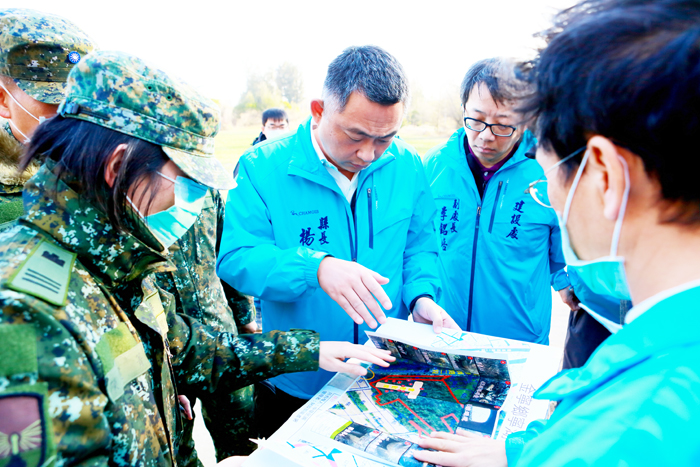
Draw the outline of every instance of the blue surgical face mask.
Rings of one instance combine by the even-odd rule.
[[[581,280],[593,293],[612,297],[622,300],[631,300],[624,267],[624,258],[617,254],[620,238],[620,234],[630,190],[629,170],[625,160],[620,158],[624,168],[625,182],[625,188],[618,216],[614,228],[609,255],[594,260],[586,261],[579,259],[572,248],[566,226],[574,194],[590,153],[586,152],[574,179],[566,200],[563,216],[558,216],[562,238],[562,245],[565,261],[569,270],[575,270]],[[619,325],[619,313],[603,316],[597,313],[592,313],[584,306],[595,319],[601,317],[605,320],[598,320],[604,325],[611,323]]]
[[[175,180],[159,172],[160,176],[174,183],[175,205],[163,211],[143,217],[149,229],[162,245],[167,249],[183,236],[192,226],[201,212],[203,204],[207,191],[206,187],[188,178],[179,176]],[[132,204],[139,214],[141,214],[128,197],[128,201]]]

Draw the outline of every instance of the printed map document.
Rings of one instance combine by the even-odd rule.
[[[412,453],[421,448],[415,443],[435,430],[459,434],[468,432],[503,440],[512,432],[524,430],[529,422],[546,417],[550,401],[532,399],[533,392],[558,371],[563,349],[453,330],[445,330],[439,335],[434,333],[431,326],[391,318],[375,332],[367,332],[370,345],[389,350],[397,359],[389,368],[366,364],[369,373],[363,377],[339,373],[313,398],[293,415],[270,439],[258,442],[265,449],[256,451],[244,465],[249,466],[264,465],[318,467],[419,466],[424,464],[414,459]]]

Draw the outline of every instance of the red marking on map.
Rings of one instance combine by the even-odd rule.
[[[451,377],[448,375],[424,376],[408,375],[393,375],[390,377],[384,377],[369,383],[377,393],[374,397],[377,405],[382,406],[388,405],[399,402],[403,406],[427,427],[432,431],[439,431],[430,425],[404,402],[400,397],[384,403],[380,402],[380,397],[384,394],[381,389],[377,387],[377,383],[388,382],[398,383],[400,381],[405,381],[410,384],[416,381],[421,381],[442,382],[445,386],[447,390],[456,403],[463,407],[463,405],[454,394],[449,386],[445,381]],[[426,432],[418,424],[413,421],[408,422],[419,431],[419,435],[422,436],[421,432]],[[443,417],[443,423],[446,424],[444,418],[451,415],[457,419],[452,413]]]
[[[454,418],[458,425],[459,423],[459,419],[452,413],[451,413],[440,418],[446,426],[450,433],[454,433],[455,432],[450,426],[447,422],[446,419],[450,417]]]

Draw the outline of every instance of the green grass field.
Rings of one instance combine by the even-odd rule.
[[[261,127],[256,126],[252,127],[237,127],[220,132],[216,139],[216,154],[227,170],[233,171],[240,155],[248,149],[253,141],[259,133]],[[420,132],[410,127],[401,130],[400,135],[405,141],[413,146],[418,152],[422,156],[431,148],[447,140],[449,136],[450,132],[425,131],[422,127]]]

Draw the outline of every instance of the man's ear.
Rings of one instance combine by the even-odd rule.
[[[5,89],[0,86],[0,117],[7,119],[11,119],[11,111],[10,107],[9,102],[11,98]]]
[[[619,148],[609,139],[602,136],[594,136],[589,139],[587,149],[589,157],[586,170],[590,170],[602,196],[604,207],[604,216],[610,220],[616,220],[619,214],[626,186],[624,160]]]
[[[320,99],[315,99],[311,101],[311,112],[313,117],[314,123],[318,124],[322,117],[324,109],[324,101]]]
[[[106,163],[104,175],[105,181],[110,188],[112,188],[115,182],[123,161],[125,152],[127,148],[127,144],[119,144],[115,149],[109,157]]]

